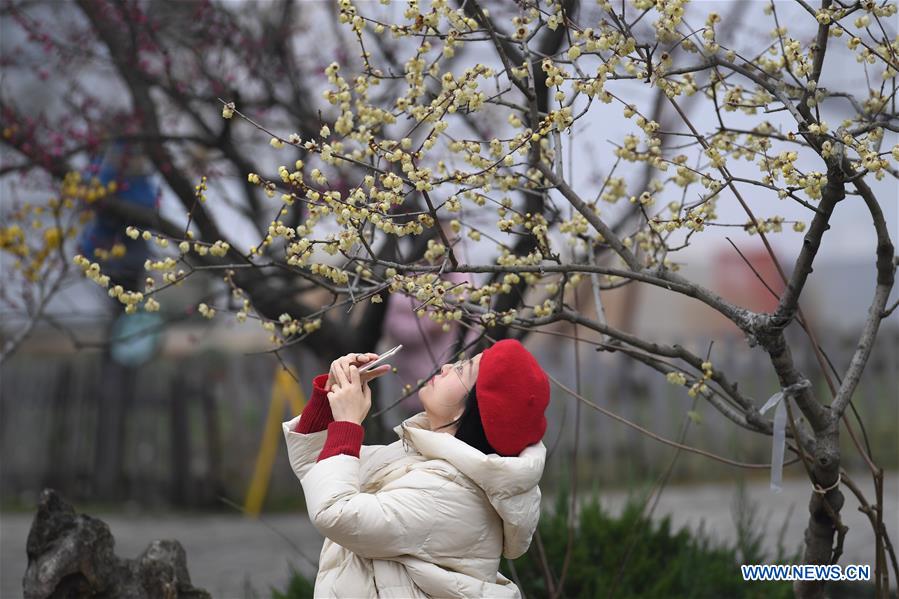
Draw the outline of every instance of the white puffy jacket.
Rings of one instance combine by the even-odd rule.
[[[299,416],[283,425],[291,466],[302,484],[311,521],[325,537],[315,584],[315,597],[367,598],[482,597],[520,598],[518,587],[498,572],[500,557],[517,558],[527,550],[539,519],[541,494],[538,485],[544,466],[546,450],[542,442],[528,447],[517,457],[487,455],[446,433],[430,431],[425,413],[419,413],[395,429],[401,439],[387,446],[363,446],[359,458],[340,454],[315,463],[328,431],[306,434],[294,433]]]

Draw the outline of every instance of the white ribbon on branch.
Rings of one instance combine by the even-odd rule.
[[[770,488],[776,493],[780,493],[782,489],[782,482],[785,445],[785,432],[787,417],[786,405],[787,401],[801,390],[807,388],[811,384],[806,378],[799,382],[784,388],[770,397],[758,412],[762,415],[773,407],[775,407],[773,423],[772,450],[770,477]]]

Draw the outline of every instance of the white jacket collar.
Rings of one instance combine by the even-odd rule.
[[[431,431],[427,416],[422,411],[394,429],[404,442],[412,446],[427,459],[439,459],[447,461],[479,486],[504,522],[505,544],[504,553],[507,557],[520,555],[526,550],[539,518],[540,493],[538,485],[544,469],[546,449],[542,442],[526,447],[519,456],[505,457],[494,454],[487,455],[449,434]]]
[[[441,459],[446,460],[479,485],[489,495],[509,496],[525,492],[538,484],[542,475],[546,450],[541,441],[528,447],[518,456],[505,457],[494,454],[485,454],[464,442],[447,433],[431,431],[426,413],[422,412],[411,417],[394,429],[398,435],[428,459]]]

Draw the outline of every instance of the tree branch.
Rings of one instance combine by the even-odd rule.
[[[599,217],[591,208],[564,180],[560,179],[550,167],[541,162],[535,165],[548,181],[549,180],[572,205],[596,230],[607,244],[611,247],[632,270],[639,271],[642,267],[635,255],[627,248],[623,244],[621,240]]]
[[[877,236],[876,262],[877,268],[877,283],[864,326],[855,350],[837,394],[831,405],[834,418],[839,418],[845,410],[858,384],[871,352],[882,319],[881,315],[884,310],[895,281],[896,264],[893,247],[882,211],[871,189],[861,178],[854,182],[871,214]]]

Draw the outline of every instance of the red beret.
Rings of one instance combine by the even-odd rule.
[[[524,448],[541,440],[547,425],[544,413],[549,401],[550,394],[548,377],[532,354],[517,340],[505,338],[484,351],[480,359],[476,388],[477,403],[485,434],[491,446],[502,456],[518,456]]]

